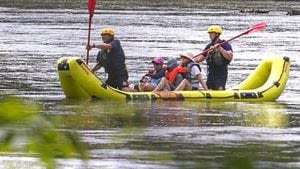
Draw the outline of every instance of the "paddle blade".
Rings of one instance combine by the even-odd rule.
[[[257,31],[261,31],[265,29],[267,26],[267,24],[263,22],[261,23],[259,23],[252,26],[246,33],[247,34]]]
[[[93,17],[96,4],[96,0],[89,0],[88,3],[88,8],[90,16]]]

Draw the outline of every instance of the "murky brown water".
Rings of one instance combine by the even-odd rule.
[[[299,120],[300,98],[300,67],[300,16],[287,16],[284,11],[271,11],[267,14],[243,14],[236,10],[199,9],[195,8],[182,10],[176,7],[141,10],[98,10],[93,19],[92,42],[100,41],[99,30],[104,27],[109,26],[115,29],[126,53],[131,82],[137,81],[151,65],[148,61],[154,56],[162,56],[166,59],[178,57],[178,53],[183,51],[200,52],[208,41],[206,30],[209,25],[217,23],[224,27],[224,39],[230,38],[246,30],[257,22],[268,22],[268,28],[263,32],[257,32],[232,42],[235,55],[230,68],[228,87],[236,85],[249,75],[264,57],[282,55],[289,56],[292,61],[292,65],[289,82],[283,94],[276,102],[266,103],[206,103],[184,102],[157,102],[153,103],[143,102],[120,103],[97,101],[87,101],[79,102],[65,99],[60,86],[55,64],[56,60],[62,56],[81,56],[85,58],[85,46],[87,39],[87,21],[88,17],[86,9],[34,9],[0,8],[0,96],[11,94],[35,100],[45,108],[43,113],[50,116],[62,118],[64,122],[61,127],[67,129],[74,129],[79,131],[84,139],[90,146],[90,160],[86,163],[76,160],[59,160],[59,168],[121,168],[258,168],[300,168],[299,161],[300,125]],[[26,168],[38,167],[39,165],[34,158],[1,155],[0,160],[5,169],[11,166]],[[94,64],[96,51],[92,51],[90,66]],[[104,76],[102,72],[98,76]],[[201,66],[206,69],[205,65]]]

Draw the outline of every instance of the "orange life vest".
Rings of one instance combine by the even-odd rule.
[[[178,66],[171,71],[169,71],[167,70],[166,76],[171,83],[174,83],[176,79],[176,76],[179,74],[186,74],[187,70],[187,69],[186,67]]]

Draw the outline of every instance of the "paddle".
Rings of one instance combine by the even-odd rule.
[[[263,22],[261,23],[259,23],[254,25],[246,31],[228,40],[222,42],[218,44],[211,48],[209,48],[198,54],[194,56],[194,58],[200,55],[202,55],[212,50],[213,50],[222,45],[224,45],[224,44],[234,40],[235,39],[236,39],[244,35],[249,34],[256,31],[260,31],[264,30],[267,26],[267,24]]]
[[[87,43],[89,46],[90,42],[90,37],[91,27],[92,17],[93,17],[96,4],[96,0],[89,0],[88,3],[89,19],[89,24],[88,37],[88,41]],[[88,66],[89,55],[89,51],[87,48],[87,54],[86,63]]]

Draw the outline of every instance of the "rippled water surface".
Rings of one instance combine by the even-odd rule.
[[[287,16],[284,11],[271,11],[267,14],[247,14],[234,10],[173,9],[149,10],[98,10],[93,19],[92,42],[100,42],[99,30],[108,26],[115,29],[125,51],[131,82],[136,82],[151,66],[150,59],[155,56],[162,56],[166,59],[177,58],[179,53],[183,51],[200,52],[208,42],[207,27],[213,24],[220,24],[224,29],[223,39],[228,39],[246,30],[253,25],[260,22],[265,22],[269,25],[265,31],[253,33],[232,42],[234,53],[234,59],[230,66],[228,87],[233,87],[247,77],[256,67],[263,58],[281,55],[290,57],[292,64],[289,81],[283,94],[276,102],[258,103],[207,103],[185,102],[133,102],[125,103],[105,102],[97,100],[79,101],[65,99],[60,85],[55,63],[60,56],[80,56],[85,59],[85,47],[87,40],[88,15],[86,10],[60,10],[0,8],[0,95],[14,95],[35,100],[44,107],[44,115],[63,118],[62,129],[76,129],[90,148],[90,159],[86,163],[76,159],[70,160],[58,160],[59,168],[143,168],[147,169],[170,168],[294,168],[300,168],[300,125],[299,120],[300,98],[300,16]],[[1,168],[22,168],[41,167],[36,158],[0,155]],[[96,51],[92,51],[90,66],[94,66]],[[105,77],[104,72],[99,72],[99,76]],[[202,68],[207,69],[203,63]]]

